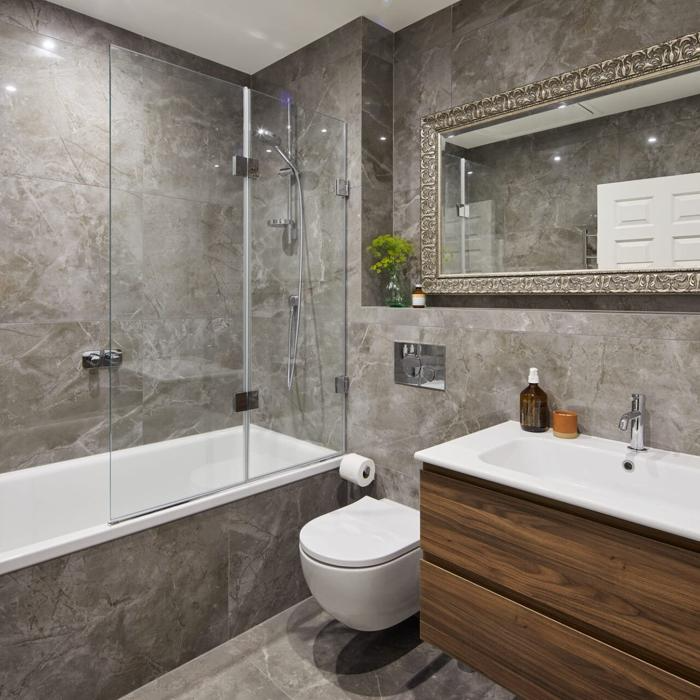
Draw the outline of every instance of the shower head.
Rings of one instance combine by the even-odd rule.
[[[256,137],[262,142],[270,145],[274,147],[281,147],[281,140],[276,134],[269,130],[261,127],[256,130]]]

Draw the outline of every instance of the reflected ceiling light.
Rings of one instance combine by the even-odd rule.
[[[647,142],[651,144],[656,143],[658,139],[657,138],[656,136],[650,136],[647,138]]]
[[[49,38],[43,40],[42,45],[46,50],[53,50],[56,46],[55,41]]]
[[[562,103],[558,105],[558,109],[565,109],[568,105],[566,103]]]
[[[272,149],[266,149],[266,153],[272,153]]]
[[[555,155],[553,158],[554,161],[556,162],[560,162],[562,158],[560,155]]]
[[[387,137],[386,136],[383,136],[379,137],[379,140],[382,141],[386,141],[387,139]]]
[[[467,175],[472,175],[473,173],[472,169],[471,171],[470,169],[468,172],[467,170]]]
[[[321,131],[321,133],[327,133],[328,129],[326,128],[322,128]]]
[[[214,164],[214,168],[218,168],[221,166],[218,164]]]
[[[13,93],[17,91],[17,87],[16,86],[12,84],[9,84],[5,86],[5,90],[8,92]]]

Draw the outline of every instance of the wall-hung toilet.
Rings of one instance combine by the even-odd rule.
[[[419,542],[419,511],[386,499],[379,500],[366,496],[358,501],[312,520],[303,527],[300,533],[300,553],[303,572],[312,594],[323,609],[338,620],[354,630],[372,631],[388,628],[415,614],[419,608],[419,564],[421,557]]]

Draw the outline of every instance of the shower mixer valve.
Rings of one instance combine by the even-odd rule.
[[[82,352],[82,367],[86,369],[96,369],[103,368],[118,367],[122,364],[123,356],[123,351],[120,349],[108,350],[93,350]]]

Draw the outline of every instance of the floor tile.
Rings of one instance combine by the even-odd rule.
[[[515,695],[419,639],[419,622],[416,616],[388,630],[377,632],[358,632],[347,628],[322,611],[313,598],[310,598],[127,696],[130,700],[243,699],[333,700],[351,698],[381,698],[428,700],[513,700]]]

